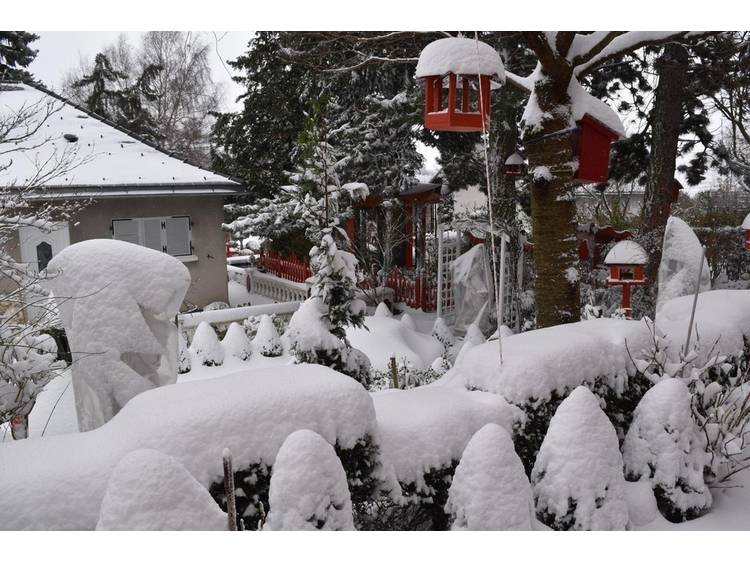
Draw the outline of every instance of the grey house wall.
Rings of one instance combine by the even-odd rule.
[[[185,300],[201,308],[214,301],[228,302],[227,274],[225,248],[225,235],[221,228],[223,220],[223,198],[219,196],[174,196],[170,197],[142,197],[102,199],[94,201],[78,212],[70,225],[70,244],[90,239],[112,237],[111,224],[112,219],[121,218],[136,218],[181,215],[189,215],[192,222],[192,242],[197,260],[184,262],[191,275],[191,284]]]

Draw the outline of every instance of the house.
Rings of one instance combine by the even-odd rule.
[[[70,220],[60,221],[52,233],[45,233],[32,226],[20,227],[16,247],[9,249],[14,258],[41,270],[65,246],[87,239],[112,238],[139,244],[173,255],[188,267],[192,280],[185,304],[201,307],[215,301],[228,302],[225,235],[222,230],[224,198],[244,190],[241,182],[190,163],[39,86],[8,82],[0,84],[0,117],[26,112],[31,116],[21,146],[0,168],[0,188],[31,187],[23,190],[26,198],[38,200],[40,205],[58,200],[78,201],[82,206]]]

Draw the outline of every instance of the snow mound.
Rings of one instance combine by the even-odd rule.
[[[385,302],[380,302],[377,306],[372,316],[379,317],[393,317],[393,314],[388,307]]]
[[[243,328],[238,323],[234,322],[230,324],[222,341],[222,345],[225,354],[239,359],[243,361],[247,360],[252,354],[252,345]]]
[[[283,352],[283,346],[277,330],[270,316],[264,313],[261,317],[253,343],[263,357],[275,357],[280,356]]]
[[[79,427],[84,431],[98,427],[110,419],[134,396],[146,390],[176,382],[178,367],[178,332],[172,320],[177,313],[190,283],[190,275],[186,267],[177,259],[164,253],[123,241],[96,239],[77,243],[67,247],[51,260],[48,267],[52,292],[60,299],[59,309],[73,355],[72,376]]]
[[[496,340],[462,351],[452,370],[435,384],[479,389],[500,394],[511,403],[521,404],[531,399],[549,400],[555,390],[560,394],[585,382],[593,382],[599,377],[613,388],[621,388],[626,375],[635,371],[625,345],[636,351],[647,348],[650,335],[645,323],[631,320],[609,319],[596,319],[525,332],[503,339],[503,365],[499,368],[499,350]]]
[[[625,497],[625,482],[623,474],[623,462],[615,429],[599,406],[599,401],[587,388],[579,386],[559,406],[552,419],[536,460],[531,477],[537,514],[545,523],[550,524],[549,519],[554,520],[555,528],[583,530],[624,530],[628,522],[628,512]]]
[[[626,482],[626,499],[628,506],[629,519],[632,525],[640,527],[649,524],[660,516],[652,488],[649,482],[643,481],[637,482]]]
[[[681,219],[671,216],[668,220],[665,230],[662,257],[658,274],[658,282],[657,313],[669,301],[678,297],[695,294],[702,253],[701,243],[688,224]],[[700,281],[699,292],[710,291],[710,272],[707,261],[703,257],[703,266]]]
[[[454,517],[452,530],[530,530],[534,516],[531,489],[520,458],[516,454],[511,437],[506,430],[496,424],[487,424],[472,437],[464,451],[451,483],[446,511]]]
[[[299,430],[288,436],[278,452],[272,473],[269,492],[270,508],[264,530],[286,531],[303,530],[354,530],[351,501],[346,474],[332,446],[318,434],[309,430]]]
[[[442,354],[443,346],[432,336],[417,331],[409,322],[383,316],[371,316],[364,319],[365,328],[350,327],[346,328],[346,335],[352,346],[360,350],[367,355],[373,368],[382,371],[388,369],[390,357],[395,356],[398,364],[405,362],[416,369],[424,369],[430,366],[434,360]]]
[[[609,251],[604,261],[606,265],[644,265],[648,263],[648,257],[644,249],[637,243],[631,240],[621,240]]]
[[[393,465],[397,479],[402,483],[416,483],[418,490],[425,490],[424,473],[432,469],[450,466],[451,462],[459,460],[464,449],[475,432],[488,423],[494,423],[511,432],[514,422],[522,420],[521,412],[499,396],[487,393],[426,386],[408,390],[388,390],[372,394],[381,434],[382,452]]]
[[[750,212],[744,219],[741,225],[741,228],[745,230],[750,230]]]
[[[185,468],[176,458],[151,449],[139,449],[128,454],[115,466],[109,478],[96,529],[103,531],[130,530],[148,531],[167,530],[227,530],[227,516],[219,507],[208,492]]]
[[[350,450],[363,436],[370,435],[374,444],[380,445],[373,401],[361,385],[351,378],[319,365],[292,365],[240,371],[210,380],[199,380],[161,387],[135,397],[109,422],[94,431],[4,443],[0,444],[0,496],[3,508],[0,512],[0,529],[91,530],[95,527],[107,480],[115,465],[128,453],[144,447],[176,457],[204,488],[223,478],[222,451],[227,448],[234,452],[234,465],[237,469],[261,462],[272,465],[283,442],[289,434],[299,429],[313,429],[329,442]],[[381,480],[393,483],[393,477],[381,466],[376,474]]]
[[[448,73],[477,76],[477,74],[488,75],[504,82],[505,78],[504,66],[498,52],[488,44],[473,39],[457,37],[451,37],[436,40],[426,46],[420,54],[415,74],[416,78],[424,78],[430,76],[442,76]]]
[[[468,326],[465,337],[465,341],[469,341],[474,346],[480,345],[486,342],[488,340],[484,335],[479,327],[476,323],[473,323]]]
[[[417,331],[417,327],[415,322],[411,315],[406,312],[404,312],[400,318],[400,322],[404,324],[404,326],[413,331]]]
[[[225,355],[224,350],[212,326],[206,322],[201,322],[194,333],[190,348],[194,354],[199,364],[209,366],[218,366],[223,364]]]

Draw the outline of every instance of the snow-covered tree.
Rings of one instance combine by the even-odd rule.
[[[298,430],[287,437],[278,452],[272,471],[269,493],[270,507],[264,530],[280,531],[301,530],[354,530],[351,499],[345,472],[332,446],[318,434],[309,430]]]
[[[194,353],[196,358],[202,365],[211,366],[219,366],[223,364],[225,355],[224,350],[212,326],[206,322],[201,322],[196,329],[189,349]]]
[[[615,429],[600,407],[598,398],[585,387],[579,386],[560,405],[552,418],[532,471],[531,480],[537,516],[541,521],[556,530],[625,530],[628,520],[622,457]]]
[[[709,462],[705,437],[694,421],[691,412],[691,394],[683,380],[668,377],[648,390],[635,409],[633,421],[623,444],[623,460],[627,479],[649,481],[654,490],[660,511],[669,521],[680,522],[700,516],[711,507],[712,499],[711,494],[704,481],[704,470]]]
[[[275,357],[280,356],[283,352],[283,346],[277,330],[270,316],[266,315],[262,315],[259,322],[256,334],[253,341],[260,354],[266,357]]]
[[[487,424],[475,433],[465,448],[452,480],[445,509],[453,518],[452,529],[457,530],[532,530],[532,522],[535,518],[531,489],[521,461],[515,452],[511,437],[506,430],[495,424]]]
[[[240,324],[233,322],[229,326],[225,335],[221,343],[226,357],[227,355],[238,358],[243,361],[249,359],[252,354],[252,345],[244,330]]]

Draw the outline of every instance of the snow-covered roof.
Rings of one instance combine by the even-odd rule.
[[[243,189],[240,182],[188,162],[147,141],[42,87],[19,83],[0,83],[0,119],[26,113],[28,117],[23,125],[16,128],[14,136],[23,136],[10,156],[12,160],[8,167],[0,172],[0,186],[29,185],[50,188],[39,197],[49,196],[53,188],[55,196],[80,197],[103,197],[186,194],[231,194]],[[65,163],[62,167],[56,166],[56,161]]]
[[[480,74],[495,77],[501,81],[505,80],[504,66],[498,52],[488,44],[468,38],[451,37],[437,40],[427,45],[421,52],[416,69],[416,78],[423,78],[429,76],[441,76],[451,72],[455,74],[475,75]]]
[[[505,162],[505,165],[523,165],[525,162],[523,158],[519,153],[515,152],[508,157]]]
[[[648,261],[648,256],[642,246],[631,240],[622,240],[615,245],[608,253],[604,261],[606,265],[645,265]]]
[[[742,223],[741,228],[745,229],[746,230],[750,230],[750,214],[748,214],[744,219]]]

